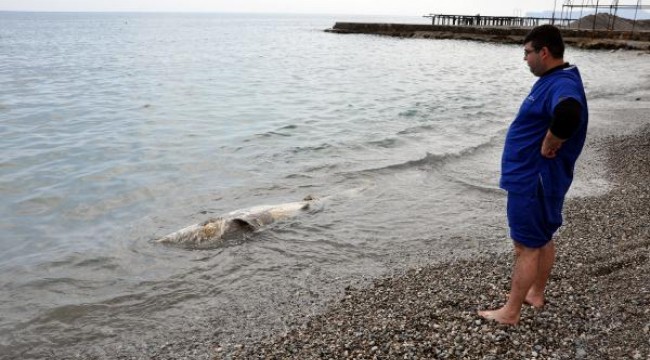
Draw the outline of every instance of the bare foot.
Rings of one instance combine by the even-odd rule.
[[[545,303],[543,295],[538,295],[532,294],[529,292],[526,297],[524,302],[529,305],[536,309],[540,309],[544,307]]]
[[[496,310],[490,310],[478,311],[478,315],[486,319],[491,320],[497,321],[499,323],[509,325],[516,325],[519,320],[519,313],[515,316],[508,314],[503,308]]]
[[[539,295],[531,294],[531,292],[529,292],[526,297],[524,301],[524,303],[531,306],[537,310],[538,310],[544,307],[545,303],[544,297],[543,295]],[[508,293],[505,298],[509,298],[510,294]]]

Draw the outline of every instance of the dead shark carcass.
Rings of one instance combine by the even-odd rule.
[[[323,199],[307,196],[303,201],[273,205],[258,206],[247,209],[234,211],[215,218],[209,219],[201,223],[192,225],[158,239],[155,242],[191,248],[205,248],[221,244],[225,240],[241,238],[244,234],[254,232],[265,226],[280,220],[291,218],[303,213],[313,213],[323,209]]]

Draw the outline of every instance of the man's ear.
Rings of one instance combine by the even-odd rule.
[[[540,56],[540,57],[544,58],[549,56],[549,51],[547,47],[542,47],[539,52]]]

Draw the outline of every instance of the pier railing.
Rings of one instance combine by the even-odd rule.
[[[538,17],[497,16],[465,15],[433,14],[423,16],[426,18],[431,18],[432,25],[453,26],[495,27],[515,27],[530,28],[545,24],[553,24],[557,26],[568,26],[569,23],[578,19],[565,19]]]

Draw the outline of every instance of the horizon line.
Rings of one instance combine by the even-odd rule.
[[[335,13],[300,12],[284,12],[262,11],[238,11],[216,10],[203,11],[197,10],[32,10],[6,10],[0,9],[0,12],[9,13],[134,13],[138,14],[142,13],[157,14],[230,14],[255,14],[300,15],[337,15],[360,16],[390,16],[413,17],[419,17],[424,15],[389,14]]]

